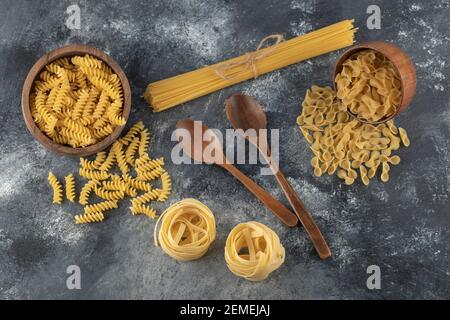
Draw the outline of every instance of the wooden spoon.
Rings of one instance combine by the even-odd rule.
[[[206,125],[202,125],[201,122],[194,121],[190,119],[186,119],[177,122],[176,129],[184,129],[188,131],[181,132],[177,130],[177,138],[183,149],[186,154],[199,163],[215,164],[225,169],[235,177],[284,223],[290,227],[294,227],[298,224],[298,220],[295,214],[293,213],[261,187],[231,164],[223,152],[222,145],[214,131],[209,129]]]
[[[249,135],[243,135],[246,139],[257,147],[260,151],[269,165],[284,193],[310,238],[320,258],[325,259],[331,256],[330,250],[321,232],[303,203],[295,191],[289,183],[279,168],[274,162],[271,156],[270,150],[267,143],[267,136],[262,137],[259,133],[259,129],[267,129],[267,120],[266,115],[261,106],[253,97],[238,93],[231,96],[226,100],[225,105],[226,113],[229,120],[235,130],[241,129],[239,133],[243,134],[245,130],[254,129],[257,134]]]

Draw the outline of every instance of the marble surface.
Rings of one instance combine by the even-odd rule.
[[[450,9],[449,1],[377,1],[382,13],[381,30],[368,30],[366,9],[373,1],[282,0],[278,1],[187,1],[43,1],[3,0],[0,4],[0,246],[0,299],[56,298],[195,299],[229,298],[244,299],[329,299],[450,298],[449,236],[450,146],[449,60],[450,36],[448,20]],[[268,113],[269,127],[280,129],[280,162],[285,174],[312,213],[329,242],[333,258],[322,262],[314,252],[304,230],[284,228],[263,205],[221,168],[203,165],[175,165],[168,160],[167,168],[173,177],[174,192],[167,203],[154,205],[158,212],[184,197],[194,197],[208,205],[216,213],[217,239],[204,259],[188,263],[177,263],[152,244],[152,233],[155,222],[147,218],[130,216],[126,201],[101,224],[81,226],[73,224],[73,215],[82,209],[76,205],[53,206],[46,179],[49,169],[61,177],[78,169],[78,159],[54,155],[37,143],[27,131],[21,114],[20,99],[22,85],[28,71],[35,61],[47,51],[71,43],[86,43],[106,51],[121,65],[130,80],[133,96],[132,112],[128,126],[141,119],[152,133],[151,155],[169,158],[173,143],[170,138],[176,122],[187,117],[205,121],[209,126],[223,130],[230,127],[223,112],[223,102],[228,95],[240,91],[257,97]],[[374,179],[366,188],[360,182],[348,187],[335,177],[314,177],[309,164],[311,154],[295,123],[305,91],[312,84],[329,85],[334,63],[340,52],[331,53],[220,91],[159,114],[152,113],[141,97],[148,83],[187,71],[253,50],[263,36],[281,32],[289,38],[346,18],[354,18],[358,28],[357,41],[384,40],[396,43],[412,56],[417,69],[418,87],[413,104],[395,121],[409,132],[412,147],[399,149],[402,162],[391,170],[391,179],[387,184]],[[264,282],[252,283],[236,277],[227,270],[222,251],[228,233],[238,222],[256,220],[274,228],[286,249],[286,262]],[[259,165],[242,165],[241,169],[287,204],[273,177],[259,175]],[[81,10],[81,30],[69,30],[65,25],[67,6],[77,3]],[[70,264],[81,267],[81,290],[68,290],[66,269]],[[378,265],[381,270],[381,290],[369,290],[366,286],[368,265]]]

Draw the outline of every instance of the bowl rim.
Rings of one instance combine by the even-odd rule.
[[[47,149],[51,151],[62,155],[81,156],[86,156],[94,154],[105,149],[109,146],[119,137],[125,126],[116,126],[111,134],[106,137],[102,140],[92,145],[86,147],[76,148],[55,143],[43,132],[39,129],[32,116],[30,108],[30,96],[34,86],[34,82],[46,65],[62,57],[81,55],[89,54],[101,60],[109,66],[112,70],[120,79],[123,91],[123,108],[122,115],[127,122],[131,109],[131,91],[129,82],[123,70],[115,60],[103,51],[97,48],[88,45],[80,44],[70,44],[65,46],[54,49],[41,56],[34,64],[28,73],[23,85],[21,101],[22,112],[27,129],[36,140]]]
[[[340,72],[344,61],[354,54],[360,51],[368,50],[372,50],[383,55],[385,57],[390,61],[396,70],[399,76],[401,83],[401,98],[400,103],[395,112],[388,117],[386,117],[377,121],[372,121],[358,117],[357,115],[348,110],[347,111],[348,114],[355,119],[363,123],[371,124],[375,125],[385,123],[397,116],[400,113],[405,110],[408,105],[410,101],[405,105],[405,80],[396,62],[389,58],[383,50],[380,50],[380,46],[389,46],[400,52],[405,56],[409,58],[409,57],[401,48],[394,44],[387,42],[381,41],[375,40],[377,41],[370,41],[358,44],[348,49],[343,53],[339,57],[335,65],[333,75],[333,86],[335,90],[337,90],[336,83],[335,79],[337,74]],[[413,67],[414,75],[416,70]]]

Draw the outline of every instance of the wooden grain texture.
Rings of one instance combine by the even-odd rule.
[[[119,77],[122,85],[124,97],[123,112],[123,117],[128,120],[131,108],[131,92],[128,80],[124,72],[114,59],[99,49],[90,46],[79,44],[73,44],[50,51],[39,59],[30,70],[25,80],[22,91],[22,112],[27,128],[34,138],[49,150],[62,155],[81,156],[86,156],[94,154],[105,149],[119,137],[125,126],[116,126],[111,134],[96,144],[81,148],[73,148],[69,146],[58,144],[54,142],[41,131],[35,123],[31,113],[29,102],[29,98],[34,86],[34,82],[46,65],[62,57],[66,57],[89,54],[105,62]]]
[[[360,44],[353,47],[344,52],[337,61],[335,67],[332,80],[334,84],[334,88],[336,89],[336,85],[335,81],[336,75],[342,71],[343,64],[350,56],[359,51],[371,49],[380,53],[390,60],[397,70],[400,77],[402,92],[402,96],[400,105],[394,114],[379,121],[373,122],[358,118],[352,112],[347,112],[354,118],[356,118],[360,121],[375,124],[383,123],[393,118],[400,113],[407,109],[411,102],[416,92],[416,71],[413,63],[410,57],[400,48],[394,44],[381,41],[372,41]]]
[[[325,259],[331,257],[331,252],[326,241],[317,225],[301,199],[287,180],[279,167],[272,159],[270,150],[268,145],[267,136],[263,137],[259,134],[259,129],[267,129],[267,117],[260,104],[252,97],[238,93],[229,97],[225,102],[225,109],[227,117],[234,128],[239,132],[251,143],[256,146],[263,156],[273,172],[278,183],[311,240],[320,258]],[[256,135],[243,134],[250,129],[255,130]]]
[[[181,131],[177,131],[178,138],[184,152],[194,160],[199,163],[215,164],[225,169],[237,179],[287,226],[292,227],[296,226],[298,222],[297,216],[251,179],[239,170],[228,160],[223,152],[222,146],[216,135],[205,125],[190,119],[177,121],[176,129],[186,129],[185,133],[188,133],[188,137],[181,135]],[[214,150],[214,152],[205,151],[207,148],[209,151]],[[212,157],[211,153],[215,154]]]

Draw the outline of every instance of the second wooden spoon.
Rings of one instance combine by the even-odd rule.
[[[241,129],[241,133],[250,129],[256,130],[256,135],[247,134],[243,136],[258,148],[273,172],[279,184],[288,200],[312,241],[315,248],[321,259],[325,259],[331,256],[331,252],[320,230],[314,221],[312,217],[295,191],[289,183],[279,168],[274,162],[271,156],[267,141],[267,137],[263,137],[258,134],[260,129],[267,129],[267,118],[260,104],[252,97],[242,94],[235,94],[226,99],[225,106],[227,116],[234,129]]]
[[[176,135],[185,154],[186,154],[198,163],[215,164],[225,169],[241,182],[251,192],[284,223],[292,228],[298,224],[298,219],[295,214],[274,198],[265,190],[231,164],[223,152],[223,147],[217,135],[205,125],[190,119],[186,119],[178,121]],[[180,131],[181,128],[185,131]]]

